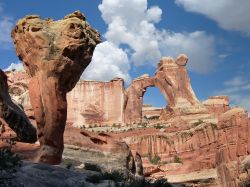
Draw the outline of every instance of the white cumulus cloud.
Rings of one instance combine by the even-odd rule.
[[[175,2],[179,5],[183,6],[187,11],[194,12],[202,14],[211,19],[217,22],[221,28],[228,30],[240,31],[250,36],[250,26],[249,22],[250,18],[250,13],[249,9],[250,5],[250,1],[248,0],[216,0],[216,2],[212,2],[211,0],[175,0]]]
[[[161,21],[162,9],[157,6],[148,7],[148,0],[102,0],[102,2],[99,6],[103,19],[108,26],[107,30],[104,34],[107,43],[96,48],[93,60],[89,67],[86,70],[83,77],[94,78],[100,80],[107,80],[113,77],[111,75],[119,75],[128,79],[129,75],[129,68],[124,68],[126,62],[128,67],[135,64],[135,66],[148,65],[156,66],[162,56],[171,56],[175,57],[180,53],[186,53],[189,57],[189,63],[188,67],[192,71],[200,73],[207,73],[214,67],[215,47],[215,43],[214,38],[203,31],[196,31],[189,33],[180,33],[174,32],[164,29],[158,29],[155,24]],[[116,58],[120,55],[124,56],[126,53],[127,59],[119,63],[111,58]],[[109,51],[114,53],[112,54],[103,54],[103,51]],[[106,68],[104,64],[107,58],[108,64]],[[97,72],[97,68],[101,75],[95,75]],[[120,57],[118,59],[124,59],[126,58]],[[117,50],[108,50],[111,48]],[[106,58],[105,55],[111,56]],[[101,53],[102,58],[99,57]],[[112,46],[106,44],[112,44]],[[107,47],[107,50],[103,49]],[[112,68],[108,68],[109,65]]]
[[[201,73],[206,73],[212,70],[215,65],[214,60],[215,54],[216,56],[214,44],[215,46],[215,40],[213,36],[206,34],[206,32],[202,31],[197,31],[189,33],[176,33],[166,32],[166,31],[161,33],[161,40],[159,41],[161,50],[162,50],[162,54],[166,54],[175,57],[179,54],[181,53],[185,53],[188,55],[189,59],[188,67],[190,71]]]
[[[120,49],[112,43],[107,41],[97,45],[97,46],[94,53],[92,58],[92,62],[90,64],[85,70],[81,78],[84,79],[95,80],[104,81],[108,81],[116,77],[123,78],[127,82],[129,82],[131,78],[128,72],[130,68],[130,67],[127,55],[122,49]]]

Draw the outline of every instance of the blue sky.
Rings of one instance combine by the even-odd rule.
[[[72,1],[66,0],[35,0],[37,1],[29,0],[22,1],[10,0],[0,0],[0,55],[1,57],[0,68],[5,69],[12,63],[20,63],[15,53],[12,41],[10,37],[10,31],[17,20],[28,14],[38,14],[43,18],[50,17],[57,20],[74,11],[79,10],[85,14],[89,23],[101,33],[104,42],[96,48],[91,65],[87,68],[82,77],[88,79],[104,80],[106,81],[118,76],[125,79],[127,85],[134,78],[146,73],[153,75],[157,64],[161,56],[171,56],[175,57],[180,53],[186,53],[189,57],[188,68],[193,88],[197,96],[201,100],[205,100],[208,96],[217,95],[229,95],[231,104],[243,106],[250,111],[250,13],[248,9],[250,6],[250,1],[246,0],[218,0],[213,5],[210,0],[169,0],[165,1],[161,0],[79,0]],[[149,88],[144,97],[145,103],[157,106],[161,106],[165,105],[165,101],[157,88]]]

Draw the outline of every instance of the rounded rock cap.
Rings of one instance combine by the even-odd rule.
[[[176,58],[176,62],[175,60],[176,64],[178,64],[180,66],[185,66],[187,64],[188,60],[188,58],[186,54],[181,54]]]

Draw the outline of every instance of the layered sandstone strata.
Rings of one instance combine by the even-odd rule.
[[[212,96],[210,97],[205,101],[203,103],[209,111],[209,112],[213,113],[216,117],[218,117],[222,114],[230,109],[229,103],[229,99],[228,96]]]
[[[125,92],[123,79],[114,79],[108,82],[88,81],[82,80],[78,82],[75,88],[67,95],[68,105],[68,113],[67,122],[72,123],[78,127],[94,124],[106,124],[123,123],[124,115]]]
[[[216,153],[216,160],[217,170],[219,177],[220,182],[222,187],[238,187],[242,180],[241,172],[247,172],[246,168],[249,166],[245,163],[245,168],[241,168],[241,163],[246,157],[250,152],[250,122],[247,112],[243,109],[237,107],[229,110],[220,116],[218,126],[218,145]]]
[[[29,90],[30,97],[36,119],[38,132],[38,136],[41,146],[40,152],[38,157],[38,161],[54,164],[60,163],[63,150],[63,135],[66,121],[67,109],[66,93],[72,90],[86,67],[90,63],[95,46],[100,42],[100,34],[88,24],[84,15],[78,11],[64,17],[64,19],[58,21],[54,21],[50,19],[42,20],[38,15],[30,15],[18,21],[15,27],[12,31],[11,35],[13,39],[17,55],[22,62],[27,73],[30,77]]]

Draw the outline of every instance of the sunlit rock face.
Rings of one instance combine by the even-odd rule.
[[[247,112],[242,108],[236,107],[224,113],[219,117],[218,130],[218,143],[216,155],[216,160],[217,170],[220,182],[223,187],[237,187],[241,183],[244,178],[245,177],[240,174],[244,173],[248,173],[247,168],[241,168],[241,163],[250,152],[250,140],[249,135],[250,131],[250,121]],[[244,167],[248,167],[246,164]],[[248,182],[250,179],[248,177]]]
[[[197,104],[199,102],[195,95],[191,86],[189,77],[185,66],[186,66],[188,59],[187,55],[182,54],[184,55],[179,55],[176,60],[170,57],[163,57],[158,65],[158,66],[155,77],[155,83],[157,87],[158,87],[166,98],[170,109],[173,110],[176,108],[184,107]]]
[[[3,124],[7,124],[16,134],[17,140],[20,141],[30,143],[34,143],[37,139],[37,135],[35,127],[33,127],[21,107],[17,105],[17,104],[13,102],[9,94],[8,84],[7,81],[7,77],[4,72],[0,70],[0,118],[1,128]],[[0,133],[0,135],[3,131],[3,128]]]
[[[58,21],[54,21],[50,19],[42,20],[38,15],[31,15],[19,20],[13,29],[11,35],[13,39],[17,55],[23,63],[25,70],[30,77],[29,88],[29,93],[34,112],[35,117],[37,124],[38,136],[41,146],[40,153],[38,157],[38,161],[53,164],[58,164],[61,160],[63,149],[63,134],[65,126],[67,113],[67,108],[66,93],[73,89],[80,77],[82,73],[91,61],[92,55],[96,45],[101,42],[99,33],[88,24],[84,15],[78,11],[64,17],[64,19]]]
[[[133,153],[138,152],[142,157],[143,169],[145,174],[153,178],[158,178],[167,175],[170,182],[179,181],[183,181],[182,175],[186,175],[185,180],[203,180],[204,178],[211,179],[211,185],[224,186],[237,185],[245,183],[250,177],[248,173],[248,159],[250,141],[249,136],[249,132],[250,120],[245,110],[240,108],[230,107],[228,96],[213,96],[202,102],[198,101],[194,94],[192,97],[192,90],[182,88],[184,92],[190,92],[189,94],[179,93],[179,87],[176,91],[160,88],[162,93],[178,96],[177,102],[161,111],[160,119],[155,119],[154,123],[159,123],[161,127],[157,128],[148,124],[146,128],[141,128],[110,134],[115,138],[124,140],[129,146]],[[141,111],[143,95],[147,87],[153,86],[157,86],[157,81],[162,80],[166,88],[169,82],[178,82],[174,76],[171,78],[171,73],[166,73],[165,76],[159,77],[157,73],[162,72],[164,68],[157,69],[156,76],[152,77],[144,75],[134,80],[129,87],[125,90],[122,79],[115,79],[109,82],[87,81],[79,81],[76,86],[68,95],[68,122],[79,126],[93,123],[101,126],[105,124],[111,124],[127,120],[140,122],[142,117]],[[109,143],[105,144],[106,139],[95,135],[85,134],[88,140],[83,140],[71,130],[66,130],[65,135],[65,140],[67,144],[73,142],[87,148],[99,147],[103,152],[119,150],[116,146],[109,150],[111,146]],[[148,158],[148,154],[160,156],[162,164],[158,165],[151,164]],[[170,58],[171,64],[170,68],[175,67],[172,71],[179,71],[175,65],[184,64]],[[176,156],[181,159],[181,163],[172,163]],[[159,115],[159,111],[155,112],[149,111],[148,115]],[[130,113],[125,109],[130,106]],[[130,168],[136,167],[130,164]],[[181,82],[186,79],[182,79],[178,81]],[[169,102],[167,96],[165,101]],[[165,71],[170,71],[166,67]],[[126,119],[126,115],[131,116]],[[180,76],[177,72],[176,76]]]
[[[114,123],[123,123],[124,113],[125,92],[123,79],[114,79],[108,82],[88,81],[82,80],[78,82],[75,88],[67,95],[68,105],[68,113],[67,122],[72,123],[78,127],[91,125],[102,124],[100,125],[107,124],[111,125]]]
[[[142,112],[143,100],[143,96],[146,91],[147,87],[151,87],[154,86],[154,78],[148,77],[150,76],[146,74],[141,76],[136,79],[134,79],[129,87],[128,87],[126,91],[127,95],[127,100],[125,104],[124,119],[125,123],[131,124],[132,123],[140,123],[142,119]]]

